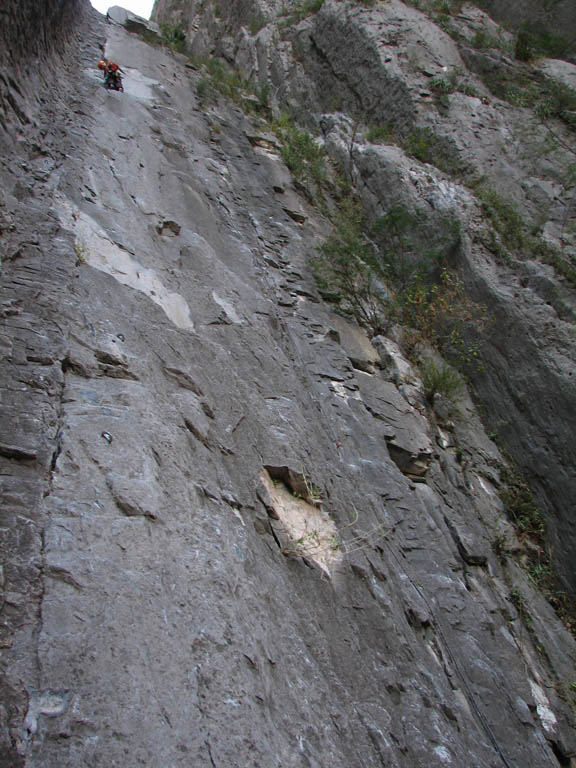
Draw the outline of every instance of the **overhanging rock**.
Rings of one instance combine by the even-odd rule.
[[[107,19],[114,23],[122,25],[130,32],[139,34],[145,38],[148,42],[160,41],[162,37],[162,33],[159,25],[152,21],[143,18],[134,13],[119,6],[111,6],[107,12]]]

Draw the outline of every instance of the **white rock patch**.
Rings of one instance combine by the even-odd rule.
[[[113,243],[97,223],[90,217],[76,209],[66,200],[61,200],[59,215],[62,225],[76,234],[78,254],[88,265],[112,276],[119,282],[143,293],[162,309],[170,320],[179,328],[193,331],[194,327],[187,301],[179,294],[168,290],[154,270],[144,267],[127,252]]]

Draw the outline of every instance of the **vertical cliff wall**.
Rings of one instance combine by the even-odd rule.
[[[0,30],[0,108],[2,115],[2,128],[6,129],[7,125],[15,117],[20,122],[26,122],[29,118],[23,105],[19,103],[23,99],[22,88],[35,88],[37,95],[42,87],[48,88],[59,66],[63,66],[70,42],[74,37],[77,23],[88,8],[88,3],[83,0],[47,0],[39,4],[30,0],[24,0],[20,3],[6,2],[2,10],[2,22]],[[32,91],[27,97],[29,110],[34,97]]]
[[[536,256],[526,240],[506,267],[493,245],[483,246],[481,229],[495,224],[480,219],[485,204],[475,190],[484,185],[496,193],[499,205],[525,219],[527,229],[542,234],[545,249],[551,243],[572,265],[574,248],[566,225],[575,215],[574,189],[564,181],[573,161],[573,135],[560,123],[552,124],[541,118],[548,108],[544,103],[533,112],[519,82],[538,82],[537,90],[563,93],[568,102],[573,65],[550,62],[517,65],[512,57],[515,40],[475,6],[466,5],[455,15],[437,19],[401,2],[365,6],[361,3],[337,3],[327,0],[318,12],[301,19],[289,13],[299,6],[268,7],[270,23],[262,29],[237,18],[234,4],[223,4],[216,14],[211,4],[156,5],[156,17],[182,24],[189,34],[190,51],[204,55],[215,50],[260,88],[266,87],[277,108],[288,108],[314,130],[327,134],[326,148],[336,160],[357,174],[354,179],[372,216],[380,215],[399,201],[426,217],[456,216],[469,236],[461,253],[460,271],[472,296],[487,305],[494,316],[493,335],[485,338],[483,372],[471,373],[489,424],[529,479],[549,522],[549,542],[565,587],[574,592],[576,581],[572,555],[576,546],[572,511],[574,504],[574,392],[571,381],[576,353],[572,338],[574,307],[573,285]],[[418,186],[413,179],[414,156],[406,158],[404,174],[385,175],[395,168],[386,151],[365,140],[373,126],[393,126],[410,142],[418,135],[437,143],[436,159],[422,146],[414,151],[441,170],[431,172],[437,182]],[[323,119],[323,113],[347,114],[355,127],[338,128],[339,117]],[[474,40],[500,40],[500,48],[477,49]],[[501,78],[510,84],[498,90],[486,86]],[[260,4],[252,2],[252,19],[259,18]],[[473,204],[469,215],[464,212],[463,201]],[[549,72],[559,78],[545,85]]]
[[[15,121],[4,137],[9,151],[2,159],[2,420],[0,446],[3,556],[1,759],[6,766],[69,768],[80,766],[306,766],[426,768],[445,766],[570,766],[576,747],[572,701],[575,642],[520,563],[526,546],[507,521],[499,495],[503,457],[484,431],[470,398],[460,401],[461,419],[427,405],[420,376],[391,336],[375,339],[320,300],[309,261],[333,226],[293,181],[270,125],[223,98],[201,104],[203,71],[169,49],[152,45],[92,12],[74,27],[78,45],[55,70],[66,87],[44,100],[43,118],[30,101],[30,122]],[[105,52],[124,69],[124,93],[106,92],[95,65],[106,37]],[[422,190],[431,174],[389,148],[376,162],[389,159]],[[361,173],[372,196],[392,177],[392,165]],[[326,116],[327,139],[342,150],[339,122]]]
[[[55,53],[64,54],[68,43],[76,31],[76,24],[89,6],[82,0],[46,0],[40,4],[30,0],[23,0],[19,3],[11,2],[4,3],[2,11],[3,21],[0,36],[3,44],[0,54],[0,62],[2,66],[20,65],[24,67],[38,65],[42,59],[47,66],[49,57]]]
[[[30,699],[40,680],[36,650],[44,580],[42,556],[45,515],[43,503],[56,450],[63,377],[60,358],[68,331],[60,321],[61,297],[67,290],[67,278],[59,266],[64,246],[52,212],[53,192],[67,149],[66,128],[71,125],[74,68],[78,66],[79,27],[88,17],[90,4],[81,0],[46,0],[41,3],[25,1],[4,3],[0,14],[0,206],[2,333],[0,341],[2,377],[0,432],[2,555],[2,647],[8,653],[13,644],[20,649],[13,657],[3,656],[1,672],[0,765],[21,766],[25,759],[19,746]]]

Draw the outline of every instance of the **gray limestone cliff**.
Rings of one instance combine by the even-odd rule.
[[[324,134],[326,152],[348,171],[368,209],[377,217],[399,201],[429,218],[457,217],[465,235],[458,268],[472,297],[486,305],[496,320],[485,340],[484,370],[471,376],[489,427],[526,474],[550,523],[549,540],[566,589],[576,590],[574,509],[576,489],[574,442],[576,427],[573,377],[575,356],[573,282],[536,255],[538,250],[555,249],[572,265],[575,244],[569,223],[574,220],[576,200],[570,176],[575,156],[572,130],[564,122],[543,120],[550,105],[548,93],[557,93],[571,105],[564,114],[570,122],[575,110],[576,64],[543,58],[522,66],[513,60],[514,37],[471,4],[455,3],[455,14],[434,15],[395,0],[384,3],[335,2],[326,0],[316,14],[289,14],[290,8],[301,8],[303,4],[249,2],[218,5],[217,14],[210,3],[166,3],[158,0],[154,17],[186,29],[190,53],[200,57],[216,51],[259,88],[266,88],[274,107],[288,108],[312,129]],[[501,259],[502,243],[487,242],[482,232],[485,203],[477,192],[479,187],[488,188],[501,206],[491,221],[520,212],[528,231],[539,233],[542,245],[533,247],[523,240],[515,257]],[[397,147],[369,141],[371,126],[393,127],[405,145],[420,141],[412,152],[399,157]],[[516,225],[511,218],[500,230],[506,240]],[[433,137],[435,154],[421,145]],[[413,158],[419,154],[429,162],[417,164]]]
[[[16,52],[2,63],[0,234],[2,246],[0,354],[1,648],[0,765],[33,768],[111,767],[426,768],[573,766],[576,762],[575,639],[540,588],[536,565],[546,566],[544,546],[521,535],[506,516],[502,453],[480,420],[507,421],[500,440],[537,482],[563,578],[571,583],[574,412],[566,383],[573,369],[573,290],[550,266],[531,258],[498,260],[487,244],[484,215],[463,170],[459,179],[405,153],[401,143],[373,144],[362,121],[385,122],[393,114],[403,141],[421,126],[434,131],[463,167],[481,166],[490,183],[508,191],[534,218],[546,206],[546,237],[572,246],[564,214],[574,195],[557,177],[564,144],[574,141],[564,123],[554,124],[558,144],[545,153],[528,150],[518,131],[540,149],[549,132],[534,116],[483,91],[437,105],[429,82],[448,68],[482,67],[495,57],[458,45],[428,16],[403,3],[324,3],[320,11],[283,31],[270,16],[288,3],[156,4],[156,21],[185,27],[192,59],[159,44],[158,30],[116,9],[109,23],[82,3],[45,3],[33,39],[27,39],[29,4],[9,2],[5,44]],[[329,211],[289,172],[270,122],[222,95],[203,101],[208,76],[197,58],[217,51],[270,94],[266,111],[289,106],[319,135],[315,143],[346,170],[367,212],[378,218],[400,199],[422,213],[422,239],[433,238],[448,212],[460,217],[460,236],[448,254],[471,297],[491,305],[485,364],[453,411],[440,396],[432,402],[397,325],[374,335],[322,299],[310,263],[334,230]],[[124,93],[106,91],[95,65],[104,52],[123,68]],[[494,24],[471,6],[457,23],[473,37],[475,25]]]

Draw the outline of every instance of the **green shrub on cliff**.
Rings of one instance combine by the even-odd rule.
[[[186,33],[184,27],[181,25],[176,25],[164,24],[161,27],[163,43],[175,51],[181,53],[185,53],[186,47]]]
[[[517,34],[514,55],[517,60],[525,62],[529,62],[538,57],[545,57],[559,59],[564,59],[570,54],[572,45],[566,37],[552,33],[545,29],[526,26]]]
[[[254,103],[258,106],[264,106],[261,97],[265,95],[263,89],[258,97],[254,95],[249,83],[236,71],[229,66],[223,59],[217,57],[203,58],[196,58],[190,60],[194,67],[204,72],[204,76],[199,81],[196,87],[196,92],[199,99],[204,105],[216,102],[218,94],[248,111],[255,108]]]
[[[366,132],[366,140],[371,143],[376,144],[392,144],[396,143],[396,136],[394,126],[390,123],[385,123],[381,124],[373,124],[369,126]]]
[[[421,162],[433,165],[448,175],[455,177],[461,177],[471,170],[458,156],[449,140],[437,135],[432,129],[415,126],[408,132],[401,132],[395,124],[391,123],[371,124],[366,131],[366,140],[375,144],[395,144],[401,147],[409,156],[413,157]],[[461,88],[456,87],[452,88],[448,81],[442,81],[438,78],[431,88],[440,96],[439,100],[444,102],[445,107],[448,94]]]
[[[509,252],[513,252],[522,258],[532,258],[553,266],[557,273],[576,286],[576,265],[571,257],[530,230],[514,202],[507,199],[493,189],[479,186],[476,190],[476,195],[481,205],[482,210],[493,230],[489,231],[485,239],[485,245],[493,252],[504,258],[509,256]]]
[[[213,84],[217,91],[231,101],[238,103],[241,99],[242,92],[246,85],[244,80],[239,73],[232,69],[223,59],[217,58],[211,58],[208,64],[208,71],[211,75]]]
[[[490,33],[485,30],[477,30],[471,41],[472,46],[480,50],[497,50],[506,53],[511,53],[510,45],[502,35],[495,35]]]
[[[479,352],[483,330],[489,325],[490,321],[486,307],[471,300],[467,294],[464,285],[455,272],[445,266],[438,277],[427,281],[417,278],[408,285],[404,291],[396,295],[391,310],[395,321],[412,329],[417,333],[408,342],[408,346],[423,339],[446,355],[460,370],[478,369],[480,356]]]
[[[334,218],[334,231],[320,248],[313,262],[314,272],[321,292],[326,299],[335,303],[345,314],[349,314],[375,334],[383,331],[385,323],[386,293],[383,283],[383,270],[377,259],[374,246],[367,237],[365,217],[358,202],[350,197],[342,201]]]
[[[324,3],[324,0],[303,0],[295,4],[290,10],[283,14],[286,18],[286,24],[297,24],[305,18],[318,12]]]
[[[543,122],[553,119],[561,120],[571,131],[576,131],[576,91],[564,84],[522,65],[515,68],[493,70],[484,74],[481,78],[494,96],[507,102],[514,106],[532,109]]]
[[[545,520],[535,501],[530,488],[518,471],[511,466],[504,466],[501,472],[503,484],[499,492],[499,496],[505,507],[507,513],[514,523],[520,534],[531,536],[537,540],[541,540],[546,530]]]
[[[515,203],[505,198],[494,189],[486,187],[481,187],[476,190],[476,195],[480,202],[482,209],[500,236],[504,245],[511,250],[521,249],[526,245],[527,237],[527,229],[523,219]]]
[[[400,138],[400,144],[408,155],[413,157],[421,162],[433,165],[449,175],[458,176],[467,173],[467,166],[459,158],[450,142],[437,135],[431,129],[415,127],[411,132]]]
[[[456,404],[464,392],[464,381],[458,372],[446,363],[437,364],[431,360],[423,360],[420,364],[420,368],[425,398],[431,405],[434,401],[435,395],[439,394],[452,404]]]
[[[397,322],[413,329],[414,343],[420,338],[449,354],[452,360],[462,368],[476,363],[478,356],[478,335],[488,321],[486,309],[469,299],[461,282],[447,264],[450,254],[458,247],[460,235],[458,223],[448,219],[432,226],[423,219],[421,214],[399,204],[391,206],[387,213],[372,224],[368,223],[357,200],[350,196],[341,201],[333,217],[334,229],[315,257],[313,263],[315,275],[323,297],[335,303],[341,311],[352,316],[372,334],[382,333],[390,323]]]
[[[284,113],[275,120],[272,126],[281,143],[281,157],[297,182],[306,185],[311,185],[314,191],[321,197],[322,193],[322,187],[327,178],[327,169],[324,149],[317,143],[309,132],[297,125],[291,117]]]

